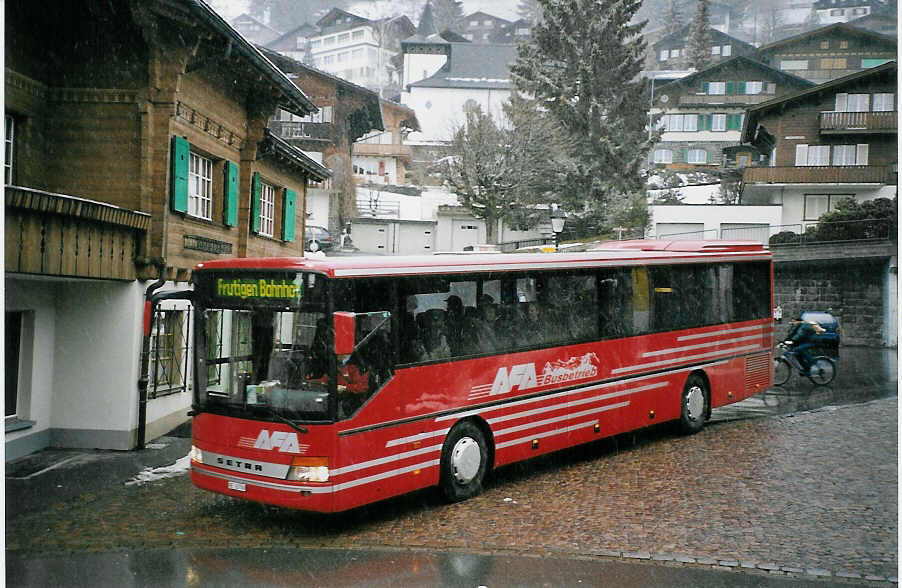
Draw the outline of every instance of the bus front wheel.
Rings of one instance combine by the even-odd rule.
[[[710,394],[707,383],[703,377],[697,374],[693,374],[688,378],[682,394],[681,400],[680,431],[685,434],[693,434],[699,432],[705,424],[710,406]]]
[[[450,501],[455,502],[465,500],[474,496],[481,492],[489,461],[489,449],[482,430],[471,421],[462,421],[452,428],[443,445],[441,460],[440,485],[443,495]]]

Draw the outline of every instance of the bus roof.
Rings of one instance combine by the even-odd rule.
[[[311,271],[325,274],[331,277],[350,277],[484,272],[489,271],[523,271],[530,270],[628,266],[650,264],[735,261],[742,260],[771,260],[771,252],[760,243],[751,241],[687,241],[633,240],[602,243],[589,251],[566,253],[476,253],[465,255],[365,256],[237,258],[207,261],[196,265],[195,270],[257,269],[272,270]]]

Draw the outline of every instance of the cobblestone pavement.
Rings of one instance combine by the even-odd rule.
[[[21,513],[7,498],[6,525],[7,554],[16,557],[53,553],[182,547],[253,547],[408,548],[560,556],[595,556],[668,562],[863,582],[884,581],[897,583],[898,545],[897,397],[766,418],[715,422],[693,437],[678,437],[664,427],[619,437],[499,470],[482,495],[462,503],[445,505],[434,491],[424,491],[339,515],[322,516],[262,506],[194,489],[186,474],[142,484],[126,485],[123,480],[71,497],[56,498]],[[186,439],[162,438],[163,443],[189,445]]]

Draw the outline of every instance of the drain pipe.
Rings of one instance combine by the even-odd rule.
[[[165,284],[166,264],[164,258],[154,258],[151,262],[159,271],[159,279],[148,286],[145,292],[142,350],[140,364],[140,373],[138,381],[138,412],[137,449],[141,450],[145,448],[147,392],[149,381],[149,359],[151,335],[151,326],[153,310],[151,302],[151,298],[154,292]]]

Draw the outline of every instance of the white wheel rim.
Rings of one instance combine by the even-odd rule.
[[[481,453],[479,445],[475,440],[469,437],[463,437],[455,443],[451,453],[451,464],[454,477],[459,483],[466,484],[473,480],[479,470],[481,463]]]
[[[700,386],[692,386],[688,391],[686,397],[686,414],[689,420],[696,421],[702,416],[704,409],[704,392]]]

